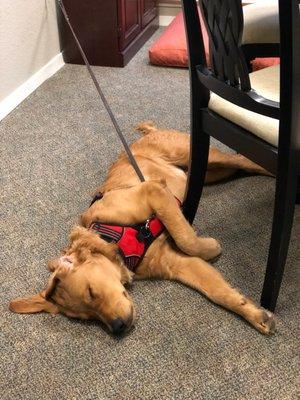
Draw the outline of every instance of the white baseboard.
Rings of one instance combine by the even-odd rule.
[[[58,71],[64,64],[62,53],[60,53],[54,57],[45,65],[20,86],[9,95],[0,102],[0,121],[10,113],[14,109],[33,92],[44,82]]]
[[[175,17],[173,16],[165,16],[161,15],[160,17],[159,15],[159,26],[167,26],[172,22]]]
[[[172,4],[163,4],[159,6],[159,25],[162,26],[168,26],[172,21],[177,14],[181,11],[181,7],[180,5]]]

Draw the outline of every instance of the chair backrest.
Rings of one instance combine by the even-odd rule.
[[[208,69],[206,65],[201,26],[198,16],[196,0],[182,0],[184,12],[189,52],[190,64],[192,76],[197,74],[199,79],[203,86],[227,100],[237,105],[245,108],[251,111],[270,117],[279,119],[280,111],[279,103],[265,98],[251,89],[248,70],[244,55],[241,47],[242,43],[243,28],[244,24],[241,0],[199,0],[202,16],[206,26],[209,38],[211,67]]]
[[[243,14],[241,0],[199,0],[200,7],[209,37],[210,51],[210,58],[211,70],[215,77],[231,86],[240,86],[241,90],[250,91],[251,87],[247,66],[244,55],[241,49],[243,30]]]
[[[231,102],[252,111],[274,118],[280,119],[279,140],[279,148],[281,153],[292,151],[298,155],[294,157],[300,174],[300,38],[300,0],[278,0],[279,6],[280,38],[280,104],[264,98],[250,88],[249,76],[245,66],[245,60],[241,46],[243,27],[243,16],[241,0],[199,0],[202,15],[206,25],[210,41],[211,71],[206,66],[206,61],[200,22],[198,15],[197,0],[182,0],[185,20],[189,52],[190,72],[192,87],[201,83],[201,93],[196,95],[201,108],[205,108],[208,103],[208,91],[212,91]],[[291,160],[287,154],[285,160]]]
[[[280,67],[280,93],[281,109],[280,124],[279,147],[285,151],[290,148],[298,152],[297,160],[300,173],[300,72],[300,0],[279,0],[280,32],[280,56],[281,60]]]

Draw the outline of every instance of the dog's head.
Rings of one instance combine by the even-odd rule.
[[[85,319],[94,319],[101,320],[113,333],[118,334],[128,330],[133,324],[135,315],[133,303],[124,286],[132,281],[132,273],[123,265],[118,253],[116,245],[107,243],[95,234],[82,227],[75,227],[71,233],[70,238],[70,246],[64,255],[57,259],[49,262],[48,266],[52,274],[45,290],[33,296],[13,300],[10,304],[10,310],[17,313],[34,313],[39,312],[62,313],[70,317]]]

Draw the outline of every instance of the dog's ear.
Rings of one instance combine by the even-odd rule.
[[[59,268],[59,270],[51,276],[47,286],[43,294],[46,301],[49,301],[55,290],[59,282],[59,273],[61,270],[61,268]]]
[[[57,306],[45,298],[45,291],[42,292],[35,295],[24,298],[19,298],[11,301],[9,307],[10,311],[17,313],[30,313],[47,312],[57,314],[59,311]]]
[[[50,299],[61,277],[68,273],[70,271],[70,267],[66,266],[60,261],[58,261],[59,268],[52,275],[45,290],[32,296],[24,298],[18,298],[10,302],[9,307],[10,311],[17,313],[31,313],[46,312],[55,314],[59,313],[59,309]]]

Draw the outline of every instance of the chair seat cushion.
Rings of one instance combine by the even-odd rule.
[[[279,43],[280,39],[279,28],[279,23],[278,0],[260,0],[253,4],[245,6],[243,9],[244,17],[244,21],[243,44],[264,43]]]
[[[278,146],[279,120],[261,115],[235,105],[228,101],[213,93],[211,93],[209,104],[209,108],[218,114],[225,118],[249,131],[258,137],[276,147]],[[280,72],[280,65],[276,65],[251,73],[250,76],[252,89],[257,90],[255,91],[268,99],[279,102]]]

